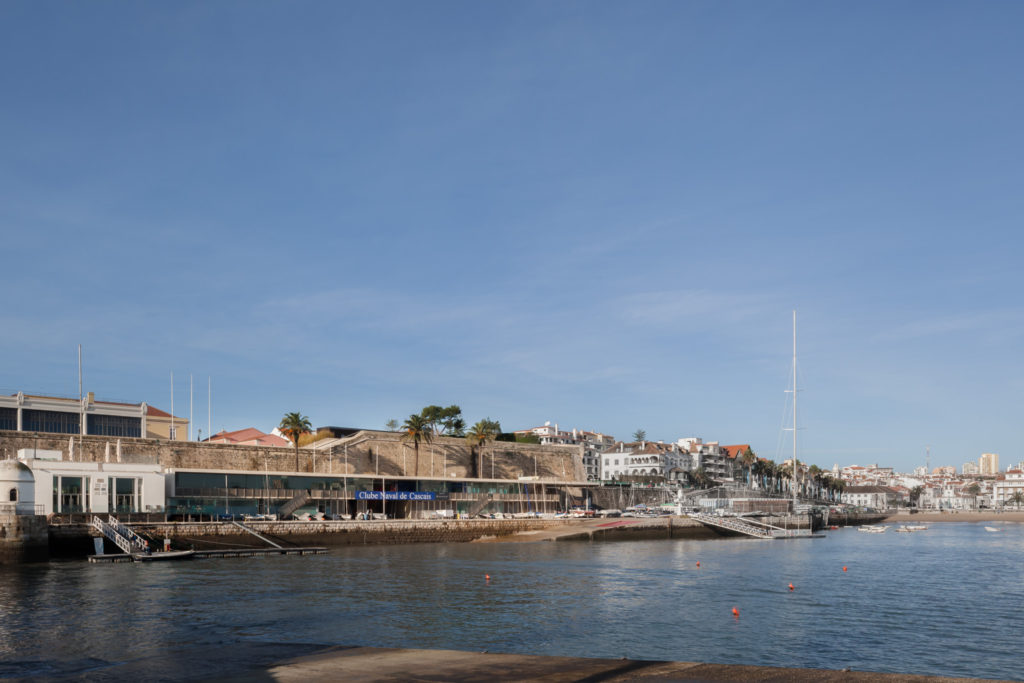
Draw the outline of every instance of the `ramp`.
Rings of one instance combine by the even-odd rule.
[[[245,531],[255,536],[261,540],[276,548],[282,548],[282,546],[274,542],[247,526],[237,521],[232,521],[232,524]]]
[[[279,507],[277,513],[279,519],[283,520],[288,519],[291,514],[308,503],[311,499],[310,491],[306,490],[298,494]]]
[[[806,537],[812,537],[812,529],[785,529],[750,519],[742,519],[734,517],[722,517],[700,513],[691,513],[688,517],[710,527],[728,530],[752,537],[762,539]]]

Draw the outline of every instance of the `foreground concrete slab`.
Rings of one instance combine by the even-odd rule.
[[[964,682],[991,683],[991,679],[954,678],[855,671],[838,671],[818,669],[798,669],[697,663],[498,654],[442,650],[420,650],[358,647],[351,648],[337,647],[275,663],[266,668],[263,676],[247,676],[248,680],[259,679],[286,682],[337,680],[364,682],[375,681],[437,681],[493,683],[497,681],[592,682],[647,681],[727,681],[821,683],[925,683]]]

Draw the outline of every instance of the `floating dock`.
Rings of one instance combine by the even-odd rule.
[[[252,557],[270,555],[319,555],[327,553],[327,547],[273,547],[271,548],[240,548],[224,550],[197,550],[192,552],[186,557],[175,558],[180,560],[193,559],[206,559]],[[121,553],[117,554],[90,555],[88,559],[90,563],[144,562],[161,560],[161,553],[157,552],[151,555],[141,557],[136,554]]]

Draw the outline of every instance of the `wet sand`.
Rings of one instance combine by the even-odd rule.
[[[551,682],[590,681],[615,682],[641,680],[658,681],[768,681],[806,683],[923,683],[982,682],[976,679],[836,670],[784,668],[702,663],[499,654],[442,650],[423,650],[357,647],[351,648],[333,647],[317,653],[277,662],[265,668],[263,675],[249,671],[243,680],[264,680],[304,682],[314,680],[376,681],[439,681],[492,683],[496,681],[546,681]]]

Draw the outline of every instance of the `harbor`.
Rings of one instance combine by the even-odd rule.
[[[803,670],[835,680],[861,680],[882,674],[956,678],[1019,679],[1013,610],[963,610],[984,593],[1012,605],[1024,598],[1015,574],[1004,569],[1020,553],[1024,524],[995,521],[1002,533],[985,532],[985,523],[930,523],[927,532],[870,534],[843,527],[815,540],[776,541],[723,537],[694,525],[704,538],[646,538],[627,530],[665,524],[664,520],[619,518],[533,527],[499,539],[458,542],[328,545],[322,555],[255,554],[237,560],[94,564],[82,560],[4,567],[0,596],[10,608],[6,631],[12,636],[0,649],[8,675],[38,678],[44,661],[50,678],[89,675],[91,680],[123,680],[136,672],[159,670],[167,681],[262,676],[278,677],[348,672],[367,681],[401,666],[406,674],[471,681],[472,654],[500,654],[509,658],[475,658],[484,676],[493,677],[502,661],[550,672],[554,680],[578,680],[596,671],[640,674],[659,671],[656,662],[683,662],[690,672],[744,680],[753,673],[780,681]],[[357,661],[298,661],[304,656],[331,657],[352,648],[368,648]],[[457,651],[465,669],[444,669],[435,651]],[[595,534],[594,543],[579,535],[545,536],[572,529]],[[963,632],[977,633],[964,654]],[[240,543],[241,535],[220,540]]]

